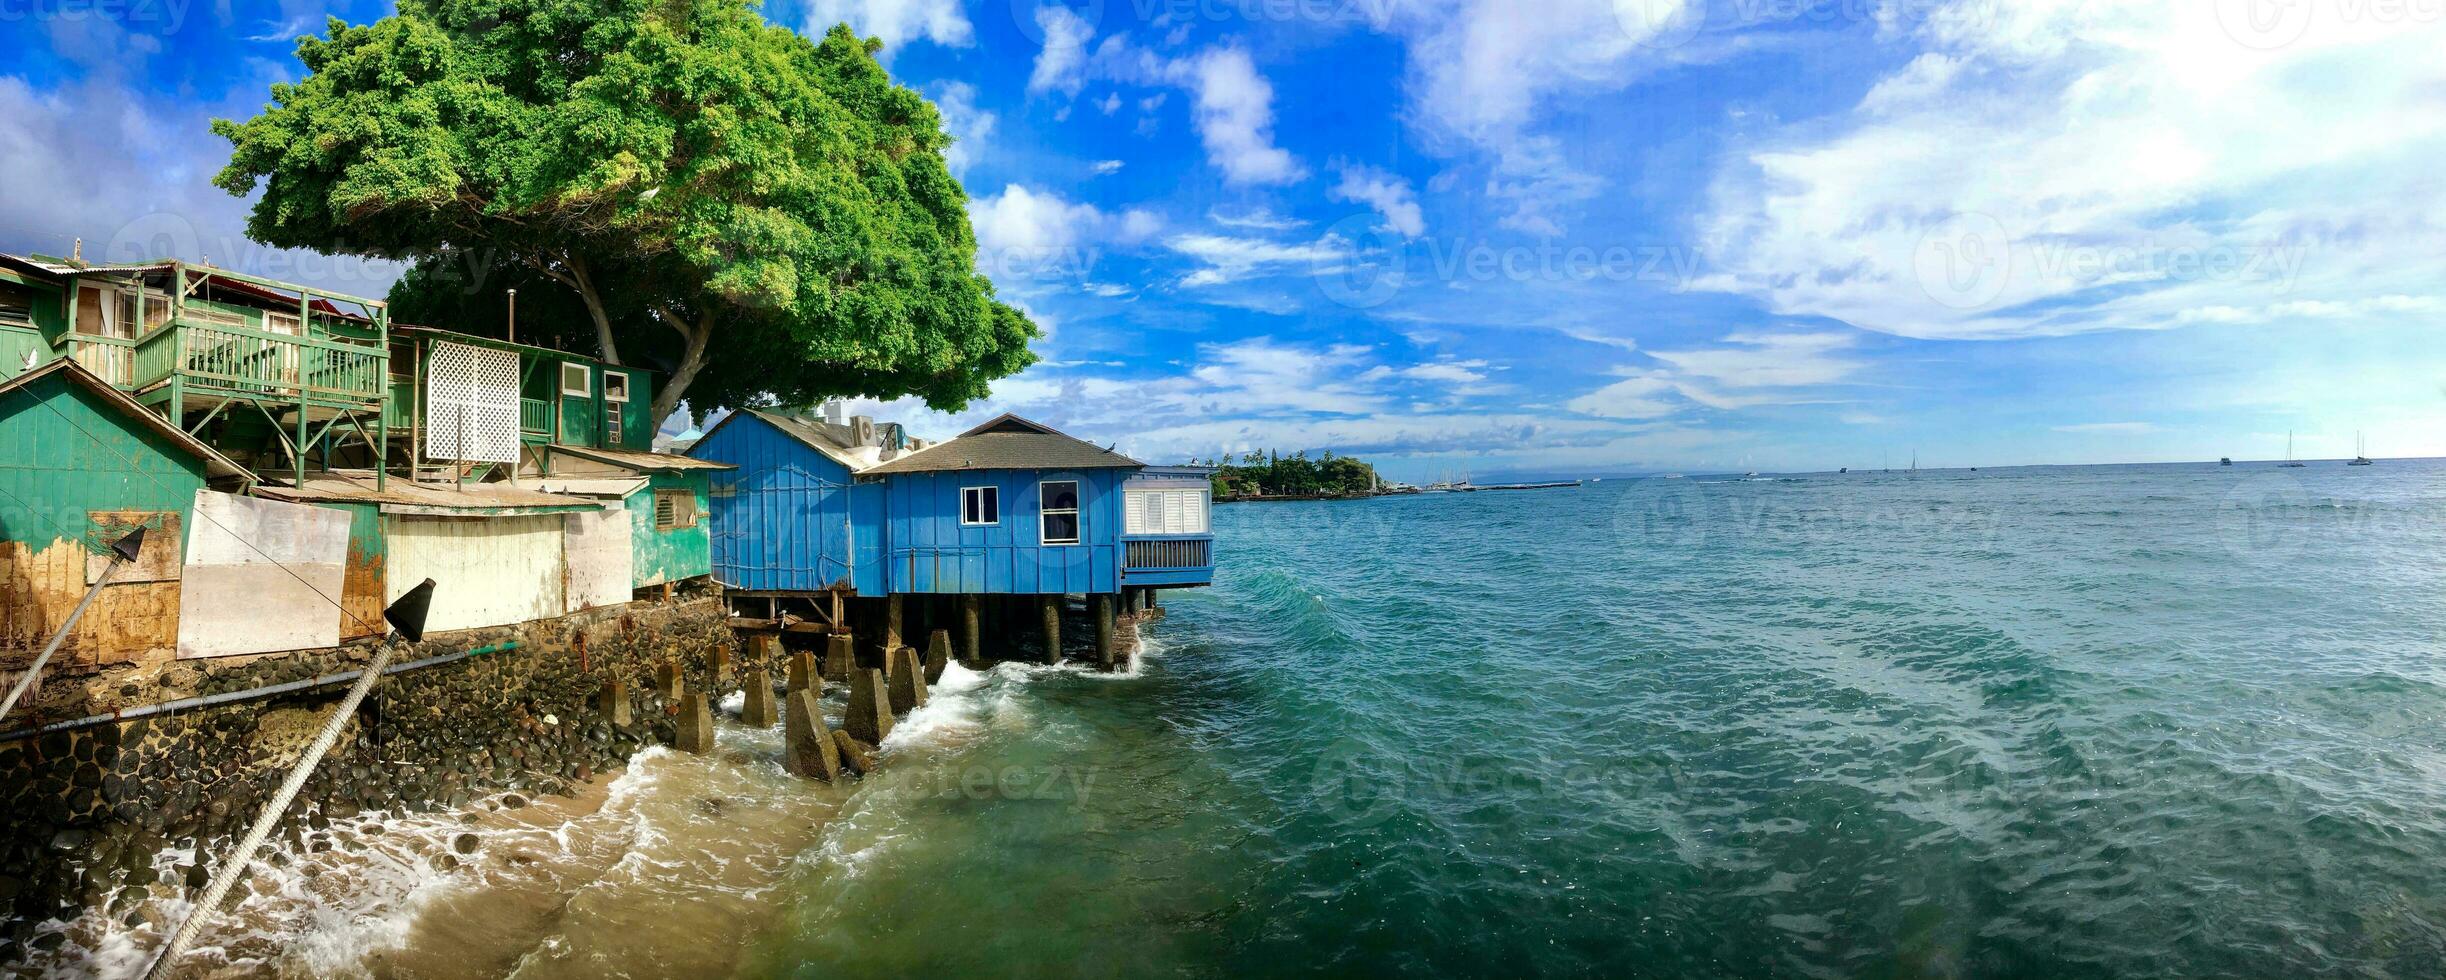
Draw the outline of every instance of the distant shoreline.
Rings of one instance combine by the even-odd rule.
[[[1460,493],[1575,488],[1581,486],[1583,481],[1508,484],[1477,486],[1459,490],[1424,490],[1415,488],[1347,494],[1222,495],[1213,498],[1213,503],[1320,501],[1357,500],[1384,497]]]

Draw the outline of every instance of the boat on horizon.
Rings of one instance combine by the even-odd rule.
[[[2289,429],[2285,460],[2277,465],[2281,468],[2301,468],[2307,465],[2294,458],[2294,433]]]
[[[2356,430],[2356,457],[2346,465],[2351,466],[2367,466],[2374,465],[2374,461],[2366,456],[2366,446],[2361,432]]]

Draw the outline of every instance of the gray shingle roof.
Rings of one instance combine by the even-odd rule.
[[[1057,432],[1043,425],[1005,414],[956,438],[865,470],[861,475],[1005,469],[1062,470],[1117,468],[1136,469],[1145,465],[1128,457]]]

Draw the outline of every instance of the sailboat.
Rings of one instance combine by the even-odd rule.
[[[2285,461],[2279,464],[2280,468],[2301,468],[2307,465],[2294,458],[2294,441],[2293,432],[2288,430],[2288,446]]]
[[[2346,465],[2353,466],[2367,466],[2374,465],[2374,461],[2366,456],[2366,447],[2361,432],[2356,430],[2356,457]]]

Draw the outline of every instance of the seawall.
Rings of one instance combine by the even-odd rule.
[[[675,709],[658,686],[663,665],[675,665],[684,689],[716,695],[736,686],[740,670],[785,666],[750,662],[759,655],[735,641],[718,600],[698,599],[659,606],[641,603],[512,627],[436,634],[396,655],[401,664],[475,651],[474,655],[392,674],[377,687],[286,814],[277,835],[310,850],[331,846],[362,811],[448,808],[494,792],[561,793],[600,770],[620,764],[641,747],[675,740]],[[335,648],[177,665],[149,690],[122,691],[118,711],[178,700],[188,705],[150,715],[0,739],[0,907],[9,917],[0,939],[0,964],[23,960],[43,921],[101,907],[118,916],[146,896],[192,895],[310,740],[326,707],[345,693],[345,682],[202,705],[194,700],[310,681],[356,670],[372,657],[370,642]],[[153,857],[166,848],[198,849],[203,859],[160,875]],[[626,725],[609,720],[601,698],[616,681],[632,707]],[[8,729],[59,719],[9,718]]]

